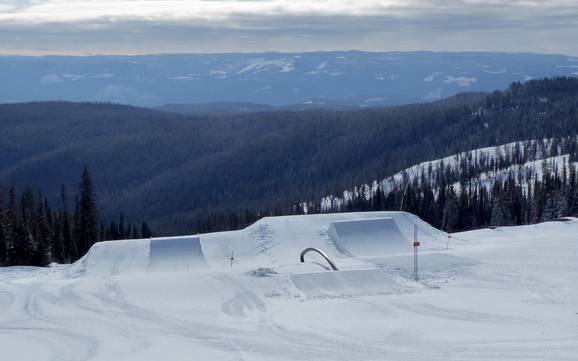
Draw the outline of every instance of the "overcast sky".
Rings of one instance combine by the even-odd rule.
[[[0,0],[0,54],[126,54],[192,52],[357,50],[378,51],[432,50],[437,51],[494,51],[578,54],[578,0],[308,0],[39,0]]]

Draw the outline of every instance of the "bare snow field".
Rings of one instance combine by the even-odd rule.
[[[241,231],[159,239],[106,242],[95,245],[85,257],[74,264],[45,268],[17,267],[0,269],[0,359],[14,361],[90,361],[296,360],[576,360],[578,356],[578,220],[482,230],[453,234],[448,246],[448,237],[411,214],[399,212],[375,212],[266,218]],[[413,281],[413,226],[417,225],[420,242],[420,281]],[[300,252],[310,246],[323,250],[340,269],[333,272],[325,260],[313,252],[305,254],[305,263],[299,263]]]

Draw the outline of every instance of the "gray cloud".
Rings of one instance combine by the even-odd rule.
[[[39,0],[35,1],[13,1],[6,4],[12,8],[8,11],[0,9],[0,53],[45,54],[84,54],[113,53],[120,54],[176,52],[278,51],[349,50],[425,50],[458,51],[480,50],[522,52],[551,52],[578,55],[578,7],[574,1],[554,0],[550,1],[514,0],[507,1],[487,0],[430,0],[383,1],[373,0],[319,0],[315,1],[285,0],[238,1],[198,0],[186,2],[151,0],[147,1],[125,0],[101,0],[58,2]]]

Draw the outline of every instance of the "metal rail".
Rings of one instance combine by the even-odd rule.
[[[305,253],[306,254],[311,251],[316,252],[322,256],[330,265],[331,267],[334,271],[338,271],[337,267],[329,257],[322,251],[316,248],[307,248],[301,252],[300,258],[300,262],[302,263],[306,262],[304,260]]]

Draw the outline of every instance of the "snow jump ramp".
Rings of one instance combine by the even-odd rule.
[[[159,238],[150,240],[150,247],[148,271],[176,271],[196,269],[202,268],[207,265],[205,261],[199,237],[174,237],[170,238]]]
[[[342,253],[349,256],[370,256],[392,254],[408,253],[412,251],[410,240],[406,239],[392,217],[385,217],[383,218],[375,218],[332,222],[329,227],[327,233],[335,244],[337,249]]]
[[[69,272],[74,276],[89,275],[117,275],[136,272],[159,272],[182,271],[205,268],[207,264],[204,256],[200,238],[196,236],[189,236],[185,237],[175,237],[113,241],[107,241],[94,244],[86,255],[70,266]]]
[[[432,249],[448,236],[446,234],[434,228],[416,216],[403,212],[384,212],[384,216],[368,218],[331,221],[327,230],[327,234],[341,253],[348,256],[366,257],[385,256],[399,254],[407,254],[413,252],[413,239],[414,227],[417,227],[418,239],[422,244],[423,249]]]

